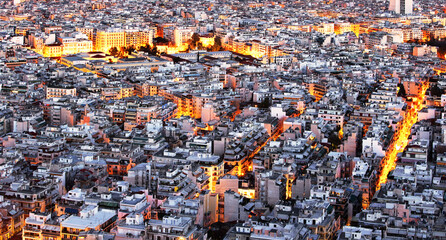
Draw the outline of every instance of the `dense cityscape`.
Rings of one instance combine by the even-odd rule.
[[[202,240],[206,239],[243,240],[351,240],[446,239],[446,0],[50,0],[1,0],[0,9],[0,240]]]

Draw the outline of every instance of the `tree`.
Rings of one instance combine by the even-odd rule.
[[[127,48],[126,49],[128,55],[132,54],[135,50],[136,50],[134,46],[132,46],[134,45],[130,46]]]
[[[157,43],[167,43],[170,41],[162,37],[156,37],[155,39],[154,37],[154,42]]]
[[[117,55],[118,57],[119,51],[116,47],[112,47],[113,48],[110,48],[109,52],[111,53],[109,54],[116,57]]]
[[[153,55],[158,56],[160,55],[160,53],[157,47],[155,45],[151,50],[151,52],[149,52]]]
[[[197,48],[198,50],[202,50],[203,48],[203,44],[200,42],[197,43]]]
[[[159,52],[155,44],[153,47],[150,47],[150,45],[144,45],[146,46],[141,46],[139,49],[139,51],[142,51],[148,53],[152,55],[154,55],[158,56],[159,54]]]
[[[222,44],[221,37],[217,36],[218,37],[215,37],[214,41],[214,45],[208,48],[207,47],[207,51],[221,51],[225,49],[222,46]]]
[[[190,44],[192,48],[196,48],[197,47],[197,43],[200,41],[200,37],[199,37],[198,33],[194,33],[191,38],[190,43]]]
[[[117,55],[121,58],[123,58],[127,56],[127,52],[125,47],[120,47],[119,54]]]
[[[215,36],[214,43],[214,44],[212,48],[213,51],[219,51],[223,50],[222,44],[221,37],[217,36],[216,38]]]
[[[146,44],[145,46],[141,46],[139,47],[139,51],[146,52],[147,52],[147,53],[151,51],[151,49],[150,45]]]

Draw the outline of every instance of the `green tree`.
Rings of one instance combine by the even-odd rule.
[[[197,44],[197,48],[198,50],[202,50],[203,48],[203,46],[201,42],[198,42]]]
[[[144,45],[146,46],[141,46],[139,49],[139,51],[143,51],[144,52],[149,53],[149,54],[158,56],[159,54],[158,48],[157,48],[155,44],[153,47],[150,47],[150,45]]]
[[[192,48],[196,48],[197,47],[197,43],[200,41],[200,37],[199,37],[198,33],[194,33],[191,38],[190,43],[190,44]]]
[[[118,56],[121,58],[128,56],[127,55],[127,51],[125,47],[120,47]]]
[[[151,50],[151,52],[149,52],[153,55],[158,56],[160,55],[160,53],[157,47],[155,45]]]
[[[126,49],[128,55],[132,54],[136,49],[133,45],[131,46],[130,46],[127,48]]]
[[[168,44],[169,42],[169,40],[165,38],[161,37],[156,37],[155,39],[154,37],[154,41],[155,45],[157,43],[161,43]]]
[[[217,36],[216,38],[215,36],[214,43],[214,44],[212,48],[213,51],[219,51],[223,50],[222,44],[221,37]]]
[[[150,45],[146,44],[145,46],[141,46],[139,47],[139,51],[146,52],[147,52],[147,53],[151,51],[151,49]]]
[[[119,51],[116,47],[112,47],[113,48],[110,48],[109,52],[111,53],[109,54],[116,57],[117,55],[118,57]]]

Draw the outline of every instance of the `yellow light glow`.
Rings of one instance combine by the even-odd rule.
[[[240,108],[239,110],[238,108],[231,117],[230,120],[231,118],[231,122],[233,122],[235,120],[236,116],[240,114],[241,112]]]
[[[344,135],[343,128],[342,126],[339,131],[339,139],[342,140],[343,138],[343,133]]]
[[[238,189],[238,193],[243,196],[247,198],[251,199],[255,198],[255,189]]]
[[[379,174],[379,178],[376,190],[380,190],[381,184],[387,183],[387,177],[390,172],[395,169],[396,165],[397,157],[398,153],[403,152],[408,143],[408,139],[411,131],[411,127],[417,122],[418,118],[418,112],[424,107],[422,103],[425,97],[425,93],[429,87],[429,82],[424,82],[420,91],[418,95],[414,99],[412,104],[410,104],[405,113],[404,118],[400,126],[394,135],[391,143],[389,146],[385,156],[381,162],[381,170]]]
[[[214,45],[214,37],[200,37],[200,41],[199,41],[203,46],[204,47],[206,48],[211,47]]]
[[[286,183],[286,199],[291,199],[292,195],[292,183],[294,179],[294,178],[288,175],[286,175],[287,182]]]

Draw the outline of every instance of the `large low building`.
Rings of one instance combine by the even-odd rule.
[[[98,230],[109,231],[113,227],[115,223],[117,218],[117,213],[113,210],[103,209],[99,210],[99,206],[89,205],[80,212],[78,216],[73,215],[69,217],[60,223],[61,231],[61,239],[77,239],[81,231]]]
[[[193,224],[192,218],[186,217],[179,217],[165,216],[162,220],[158,220],[150,219],[147,224],[148,228],[147,235],[147,239],[151,240],[166,239],[174,239],[195,240],[199,240],[206,239],[202,232]]]

